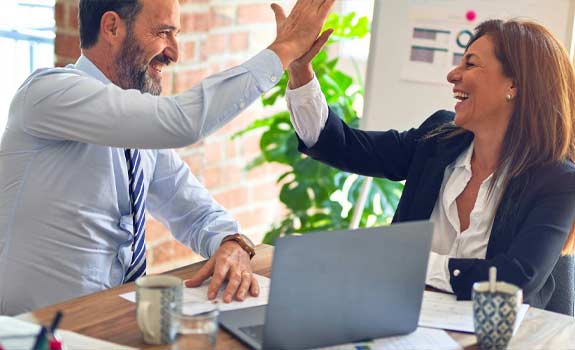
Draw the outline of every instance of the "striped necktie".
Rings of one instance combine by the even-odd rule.
[[[144,198],[143,171],[141,164],[141,157],[138,149],[125,149],[125,156],[128,168],[129,183],[130,189],[129,188],[133,220],[133,227],[134,237],[132,245],[132,259],[124,279],[125,283],[131,282],[145,274],[146,269],[145,224],[145,202]]]

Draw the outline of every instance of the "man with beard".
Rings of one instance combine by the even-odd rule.
[[[162,68],[178,60],[177,36],[180,26],[179,0],[79,0],[81,56],[75,64],[62,68],[42,69],[33,73],[18,90],[11,104],[8,123],[0,147],[0,314],[16,314],[132,281],[146,272],[145,235],[145,209],[167,225],[177,239],[210,260],[186,285],[197,286],[212,276],[207,296],[213,300],[225,280],[224,301],[243,300],[249,295],[256,296],[259,290],[250,265],[253,248],[228,213],[214,201],[172,149],[194,143],[223,125],[275,84],[287,66],[299,57],[317,54],[331,33],[319,33],[334,0],[298,0],[288,17],[278,5],[272,5],[277,24],[277,37],[270,46],[242,65],[212,76],[186,92],[172,97],[160,97]]]

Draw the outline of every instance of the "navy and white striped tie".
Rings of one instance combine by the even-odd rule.
[[[124,280],[125,283],[131,282],[145,274],[146,269],[145,224],[145,210],[144,189],[144,176],[141,161],[140,152],[136,149],[126,149],[125,152],[126,161],[128,166],[129,184],[130,188],[129,190],[133,217],[134,237],[132,248],[133,253],[131,263],[126,273]]]

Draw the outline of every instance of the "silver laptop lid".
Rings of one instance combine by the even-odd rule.
[[[290,236],[277,240],[273,259],[271,287],[265,322],[263,348],[268,349],[300,349],[338,344],[411,332],[416,329],[420,310],[433,229],[430,221],[404,223],[383,227],[315,233],[298,236]]]

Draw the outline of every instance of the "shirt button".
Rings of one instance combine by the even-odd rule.
[[[459,269],[455,269],[453,272],[453,275],[454,277],[458,277],[460,275],[461,271]]]
[[[272,75],[270,78],[270,79],[274,84],[277,80],[277,79],[276,75]]]
[[[239,105],[242,110],[245,106],[245,102],[243,101],[241,101]]]

